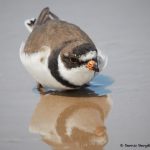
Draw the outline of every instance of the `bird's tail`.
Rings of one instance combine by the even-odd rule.
[[[32,31],[35,25],[40,25],[44,24],[49,20],[54,20],[58,19],[56,20],[60,19],[54,14],[50,11],[48,7],[47,7],[43,9],[37,19],[34,18],[25,20],[25,25],[29,32],[33,32]]]
[[[34,18],[29,19],[25,20],[24,24],[28,31],[31,32],[32,32],[33,29],[35,25],[36,19]]]

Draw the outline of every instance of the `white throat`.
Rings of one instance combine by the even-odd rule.
[[[66,68],[64,64],[61,59],[60,55],[59,54],[58,61],[58,69],[61,76],[63,78],[71,83],[75,85],[81,86],[87,83],[93,79],[94,75],[94,71],[91,71],[87,69],[85,65],[82,65],[82,66],[70,69]]]

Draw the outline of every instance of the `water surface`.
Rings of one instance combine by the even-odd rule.
[[[100,76],[96,78],[101,81],[101,85],[95,85],[94,83],[96,80],[91,83],[89,87],[78,90],[69,91],[61,92],[56,92],[54,91],[44,95],[40,95],[40,100],[35,109],[34,113],[33,113],[31,122],[29,127],[31,132],[36,133],[42,136],[43,141],[48,144],[53,148],[51,149],[60,150],[66,149],[71,150],[102,150],[105,145],[106,145],[108,141],[108,137],[107,128],[105,125],[105,120],[111,108],[111,99],[107,94],[111,92],[105,88],[113,81],[111,79],[105,76]]]
[[[115,81],[110,87],[105,89],[112,91],[111,95],[113,102],[113,107],[105,121],[106,130],[110,141],[105,146],[105,150],[121,150],[126,148],[120,148],[120,144],[148,144],[150,141],[150,116],[149,118],[150,110],[149,108],[150,104],[150,66],[149,68],[150,60],[150,0],[118,0],[112,1],[90,0],[83,1],[79,0],[74,1],[68,0],[49,0],[37,1],[28,0],[24,1],[16,0],[11,1],[7,0],[1,0],[0,3],[0,53],[0,121],[0,150],[24,150],[28,149],[37,150],[47,150],[51,149],[48,145],[43,143],[37,134],[29,133],[28,128],[35,107],[38,107],[37,103],[42,103],[42,98],[32,90],[35,85],[35,83],[21,64],[19,57],[19,49],[21,42],[25,40],[28,34],[28,33],[23,24],[24,20],[31,17],[37,16],[43,7],[50,6],[51,10],[57,14],[60,18],[79,25],[93,40],[98,49],[102,49],[104,53],[108,55],[108,65],[102,74],[112,77]],[[93,109],[93,113],[100,114],[99,111]],[[98,102],[103,97],[97,97]],[[40,134],[39,127],[36,132]],[[101,116],[97,115],[100,121]],[[97,84],[102,84],[99,80]],[[104,96],[106,92],[104,91],[102,95]],[[137,148],[137,150],[141,150],[141,148]],[[73,117],[71,113],[70,117]]]

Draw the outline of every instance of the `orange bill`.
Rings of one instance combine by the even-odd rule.
[[[88,61],[88,63],[86,65],[86,66],[89,70],[99,72],[99,69],[96,61],[92,60]]]

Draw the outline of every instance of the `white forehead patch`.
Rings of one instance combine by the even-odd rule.
[[[81,56],[79,59],[79,60],[84,61],[90,60],[91,59],[96,58],[97,54],[97,52],[95,51],[91,51],[87,53],[86,54]]]

